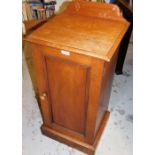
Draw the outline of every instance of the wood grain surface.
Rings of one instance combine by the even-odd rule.
[[[129,25],[129,23],[123,18],[119,9],[116,5],[79,1],[73,1],[63,13],[50,20],[27,37],[27,40],[31,42],[34,63],[37,83],[41,103],[41,107],[43,119],[43,124],[41,129],[44,134],[66,144],[76,148],[91,155],[95,153],[96,148],[102,133],[105,128],[109,116],[108,107],[112,83],[113,75],[116,63],[118,52],[119,44]]]
[[[129,25],[129,24],[122,16],[120,11],[118,7],[112,4],[107,4],[79,1],[73,1],[63,13],[55,17],[28,36],[27,39],[28,40],[35,43],[63,49],[82,54],[102,59],[108,61],[111,59],[113,54],[120,42]],[[76,8],[79,7],[79,9]]]

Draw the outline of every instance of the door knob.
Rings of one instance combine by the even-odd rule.
[[[47,96],[46,93],[42,93],[44,94],[40,95],[40,99],[43,100],[45,100],[46,96]]]

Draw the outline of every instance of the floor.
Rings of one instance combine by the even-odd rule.
[[[105,131],[101,138],[100,142],[96,151],[96,155],[132,155],[132,151],[133,135],[132,131],[133,125],[133,100],[132,96],[133,90],[132,92],[133,74],[133,52],[132,43],[130,43],[128,50],[127,55],[124,66],[124,75],[115,75],[113,84],[111,97],[109,107],[110,112],[111,110],[111,115]],[[23,116],[22,121],[23,119],[23,135],[22,133],[23,140],[23,155],[84,155],[84,153],[60,143],[45,136],[41,134],[40,128],[42,121],[37,101],[36,101],[34,92],[30,76],[33,71],[31,67],[32,63],[30,57],[25,56],[25,58],[23,54],[23,103],[22,107]],[[29,66],[29,70],[28,71],[27,62]],[[30,74],[28,73],[30,69]]]

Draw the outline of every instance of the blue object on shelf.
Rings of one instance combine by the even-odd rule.
[[[112,3],[116,2],[116,0],[111,0],[108,2]]]

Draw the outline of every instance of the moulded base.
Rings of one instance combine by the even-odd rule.
[[[51,138],[68,145],[79,150],[88,154],[89,155],[94,155],[95,153],[96,148],[102,134],[102,133],[104,130],[110,115],[110,112],[108,111],[106,111],[100,125],[100,127],[97,133],[95,138],[94,143],[95,144],[91,145],[85,142],[81,141],[78,140],[72,137],[68,136],[56,131],[51,128],[48,127],[43,124],[41,127],[41,130],[43,134],[49,137],[51,137]]]

